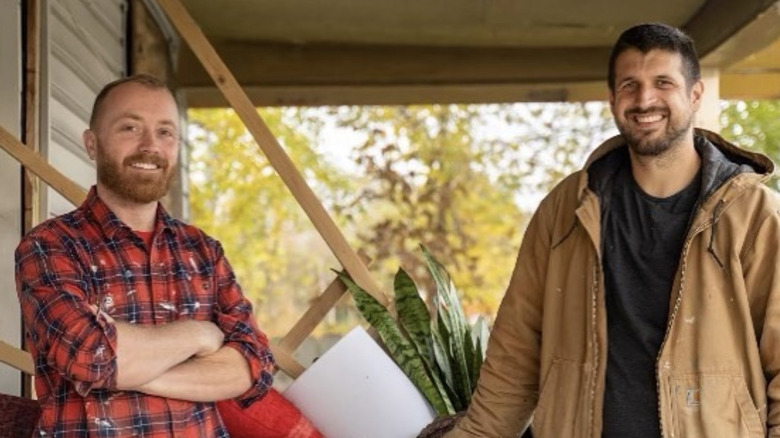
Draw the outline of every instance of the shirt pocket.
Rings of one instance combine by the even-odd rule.
[[[765,437],[764,423],[749,393],[745,380],[741,375],[725,374],[696,374],[671,377],[673,427],[677,430],[675,436],[683,438],[754,438]]]
[[[193,319],[203,321],[214,321],[214,298],[215,288],[214,269],[211,263],[193,252],[183,253],[180,260],[173,264],[170,275],[170,283],[172,287],[171,296],[178,314],[178,319]]]

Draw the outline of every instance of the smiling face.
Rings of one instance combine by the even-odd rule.
[[[164,88],[156,88],[128,81],[113,88],[101,104],[93,127],[84,132],[84,143],[91,158],[97,161],[98,191],[102,196],[110,196],[129,203],[146,204],[158,201],[168,192],[177,161],[179,144],[178,108],[170,92]]]
[[[639,156],[658,157],[678,145],[692,140],[693,119],[701,100],[703,85],[700,80],[688,85],[683,72],[683,61],[680,55],[670,51],[655,49],[645,53],[635,49],[628,49],[621,53],[615,61],[614,89],[610,94],[610,105],[617,126],[633,153]]]

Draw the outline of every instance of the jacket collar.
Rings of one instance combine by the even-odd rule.
[[[775,170],[775,165],[768,157],[762,154],[742,149],[727,141],[717,134],[707,130],[696,128],[694,132],[695,147],[702,158],[703,178],[701,195],[702,199],[708,198],[721,186],[732,177],[740,173],[751,174],[747,180],[753,183],[757,181],[763,182],[767,180]],[[598,147],[588,158],[584,167],[585,171],[580,173],[578,191],[581,198],[586,188],[590,187],[597,194],[603,193],[604,188],[608,186],[618,167],[618,163],[624,159],[628,153],[626,144],[622,136],[618,135],[607,140]]]

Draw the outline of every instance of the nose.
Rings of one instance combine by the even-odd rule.
[[[142,128],[140,135],[140,147],[141,151],[146,152],[151,152],[160,149],[156,139],[151,129],[146,128]]]
[[[647,108],[652,106],[655,102],[657,97],[654,88],[650,86],[644,85],[638,85],[635,96],[635,105],[640,108]]]

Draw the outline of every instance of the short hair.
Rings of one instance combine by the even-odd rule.
[[[105,100],[112,90],[121,85],[127,83],[136,83],[152,89],[162,89],[167,91],[172,94],[166,84],[161,80],[153,76],[146,74],[137,74],[127,77],[118,79],[109,83],[102,88],[96,97],[93,105],[89,123],[89,128],[94,129],[100,112],[102,111],[102,105]]]
[[[683,61],[683,72],[688,88],[700,79],[700,64],[693,40],[680,29],[661,23],[646,23],[629,28],[622,33],[613,47],[609,60],[608,81],[609,89],[614,92],[615,82],[615,64],[619,55],[629,49],[636,49],[644,54],[656,49],[680,54]]]

